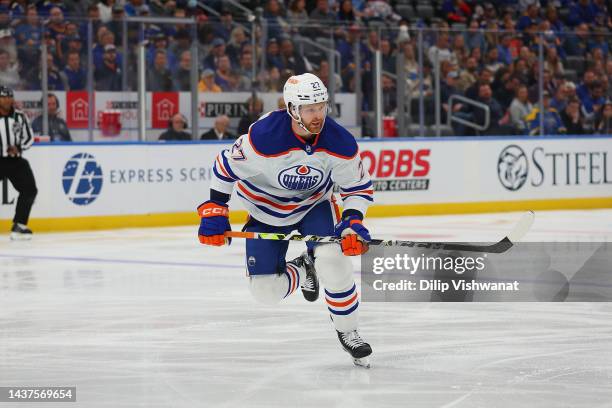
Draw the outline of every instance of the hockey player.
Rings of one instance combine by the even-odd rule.
[[[313,302],[318,298],[319,279],[324,287],[325,299],[341,345],[353,358],[356,365],[370,366],[367,357],[373,350],[358,334],[358,295],[353,275],[352,262],[345,256],[358,256],[368,251],[369,233],[362,221],[369,205],[373,200],[372,182],[361,161],[356,141],[350,133],[331,118],[326,118],[328,97],[327,89],[319,78],[309,73],[290,77],[284,86],[283,95],[287,109],[270,112],[251,125],[248,133],[239,137],[232,147],[219,153],[214,163],[210,199],[197,207],[200,218],[199,239],[202,244],[219,246],[231,242],[223,234],[231,229],[228,219],[230,194],[235,190],[249,212],[249,218],[242,231],[288,233],[297,229],[302,235],[342,236],[341,245],[307,243],[308,250],[300,257],[286,262],[288,241],[246,240],[246,261],[250,290],[256,300],[269,304],[277,303],[300,288],[306,300]],[[333,196],[333,183],[340,187],[344,210],[341,217]]]

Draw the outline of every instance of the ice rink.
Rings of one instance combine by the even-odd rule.
[[[7,235],[0,237],[0,386],[77,386],[77,403],[50,406],[87,407],[464,407],[612,407],[612,303],[361,303],[361,334],[373,346],[372,369],[354,367],[348,355],[341,350],[322,299],[309,305],[299,292],[278,307],[261,306],[251,299],[243,266],[244,241],[237,240],[228,248],[203,247],[197,242],[195,227],[140,229],[77,233],[37,234],[32,242],[10,242]],[[418,240],[461,241],[496,241],[511,229],[520,213],[367,219],[373,237]],[[612,241],[612,210],[539,212],[526,241]],[[290,245],[290,256],[299,254],[303,247],[298,243]]]

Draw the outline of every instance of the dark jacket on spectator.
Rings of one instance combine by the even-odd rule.
[[[53,116],[49,115],[48,120],[49,130],[48,135],[51,141],[55,141],[70,142],[72,141],[70,133],[66,123],[63,119],[57,116]],[[42,114],[33,120],[32,125],[32,129],[34,133],[42,134],[43,128],[43,119]]]
[[[121,91],[122,87],[122,80],[121,71],[118,65],[110,66],[105,64],[100,68],[95,70],[96,90],[103,91]]]
[[[188,141],[192,140],[191,134],[185,131],[177,131],[171,128],[161,134],[159,138],[160,141]]]
[[[572,118],[563,110],[560,114],[561,119],[568,135],[580,135],[585,133],[581,120],[579,119],[577,123],[574,123]]]
[[[164,92],[168,92],[173,90],[173,83],[171,74],[168,69],[158,70],[154,68],[150,68],[147,73],[147,85],[146,90],[155,92],[158,91]]]
[[[201,140],[221,140],[217,136],[217,135],[214,128],[211,128],[210,130],[202,134],[200,137]],[[226,131],[223,135],[222,140],[232,140],[237,138],[238,137],[230,132]]]

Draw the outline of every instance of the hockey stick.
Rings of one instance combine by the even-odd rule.
[[[523,215],[510,233],[497,243],[486,245],[476,245],[455,243],[435,242],[425,242],[398,240],[389,240],[373,239],[369,241],[369,245],[380,246],[397,246],[414,247],[430,249],[449,250],[490,253],[502,253],[508,250],[528,232],[534,222],[534,211],[528,211]],[[309,235],[304,236],[297,233],[282,234],[278,233],[240,232],[229,231],[225,233],[225,237],[237,238],[311,242],[324,243],[341,243],[341,238],[337,237]]]

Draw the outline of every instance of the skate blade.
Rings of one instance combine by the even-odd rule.
[[[363,367],[367,369],[368,369],[371,367],[369,358],[368,357],[365,357],[361,358],[353,358],[353,361],[356,366]]]
[[[32,239],[32,234],[27,234],[11,233],[10,238],[10,240],[15,241],[28,241]]]

